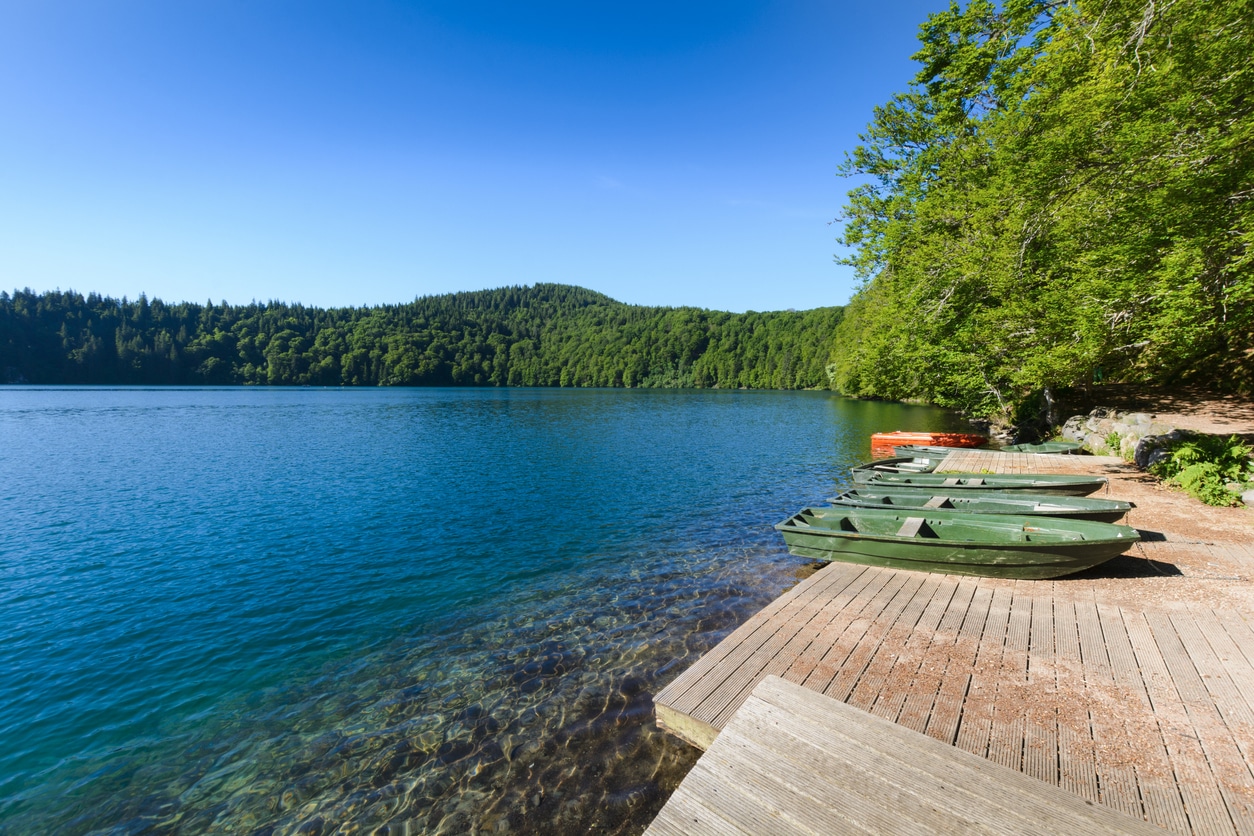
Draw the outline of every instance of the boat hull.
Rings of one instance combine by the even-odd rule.
[[[890,509],[901,511],[956,510],[971,513],[1006,515],[1042,516],[1090,520],[1111,523],[1117,522],[1134,507],[1131,503],[1115,500],[1044,494],[969,491],[953,496],[940,492],[878,490],[858,487],[829,500],[835,509],[846,508]]]
[[[871,445],[873,453],[890,455],[894,445],[919,445],[958,448],[975,448],[987,444],[989,438],[985,435],[950,432],[910,432],[897,431],[886,433],[876,433],[871,436]]]
[[[915,517],[913,512],[853,509],[827,517],[816,515],[808,508],[776,526],[792,554],[812,559],[950,574],[1021,579],[1050,579],[1086,570],[1119,556],[1140,539],[1134,528],[1097,522],[1008,515],[993,517],[989,515],[931,511]],[[906,528],[917,521],[915,531],[907,535],[892,532],[899,527]]]
[[[910,473],[862,472],[854,471],[855,485],[896,490],[965,493],[970,490],[1032,493],[1058,495],[1086,496],[1104,487],[1108,481],[1103,477],[1094,477],[1051,474],[990,474],[951,472],[914,474]]]

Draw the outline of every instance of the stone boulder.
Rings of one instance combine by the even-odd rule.
[[[1130,459],[1135,457],[1142,441],[1148,437],[1167,436],[1174,431],[1173,427],[1155,420],[1155,416],[1144,412],[1123,413],[1107,407],[1097,407],[1086,416],[1072,416],[1063,424],[1060,434],[1063,439],[1082,443],[1091,453],[1100,454],[1119,455]],[[1146,458],[1152,454],[1152,450],[1145,454]]]
[[[1134,463],[1141,469],[1146,469],[1169,456],[1165,448],[1192,435],[1189,431],[1173,429],[1165,433],[1144,436],[1135,445],[1133,456]]]

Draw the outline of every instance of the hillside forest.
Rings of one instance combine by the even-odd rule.
[[[1058,420],[1051,410],[1060,389],[1112,382],[1151,384],[1195,383],[1223,391],[1254,392],[1254,61],[1254,0],[972,0],[929,16],[919,31],[918,72],[907,89],[881,106],[840,170],[855,181],[841,220],[842,262],[853,267],[860,285],[847,308],[736,314],[697,309],[630,306],[578,287],[543,285],[420,298],[408,304],[322,310],[295,304],[178,304],[65,293],[0,292],[0,380],[38,383],[356,385],[481,385],[805,388],[829,385],[848,396],[927,402],[1012,424]]]
[[[1254,61],[1254,2],[1161,0],[975,0],[930,16],[919,31],[918,72],[908,90],[882,105],[841,170],[857,180],[841,220],[850,263],[862,282],[834,336],[832,383],[845,394],[892,399],[915,398],[1017,423],[1030,414],[1047,415],[1058,389],[1114,381],[1157,385],[1190,382],[1248,394],[1254,387]]]
[[[826,387],[831,335],[841,315],[841,308],[737,314],[690,308],[629,306],[578,286],[542,285],[423,297],[404,305],[325,309],[285,304],[167,304],[158,299],[123,300],[71,292],[0,292],[0,382],[54,384],[315,385],[423,385],[746,388],[792,389]]]

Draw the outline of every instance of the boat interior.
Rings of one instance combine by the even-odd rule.
[[[1070,528],[1055,528],[1004,522],[990,517],[957,520],[912,516],[904,512],[898,515],[877,514],[869,515],[846,514],[825,516],[804,512],[793,518],[798,524],[806,526],[819,533],[825,530],[858,533],[870,536],[935,539],[994,544],[1008,542],[1060,542],[1086,540],[1083,534]]]

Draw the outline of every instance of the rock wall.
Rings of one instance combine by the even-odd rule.
[[[1156,420],[1154,415],[1141,412],[1120,412],[1114,409],[1098,407],[1086,416],[1073,416],[1064,423],[1060,434],[1063,439],[1082,443],[1086,449],[1097,455],[1117,455],[1134,462],[1138,467],[1145,468],[1164,457],[1163,448],[1174,442],[1191,434]]]
[[[1198,434],[1192,431],[1180,429],[1156,420],[1154,415],[1141,412],[1120,412],[1112,408],[1098,407],[1086,416],[1073,416],[1064,423],[1060,434],[1063,439],[1082,443],[1087,450],[1098,455],[1117,455],[1133,462],[1143,470],[1167,457],[1167,447],[1180,440]],[[1254,510],[1254,481],[1228,483],[1225,487],[1246,505]]]

